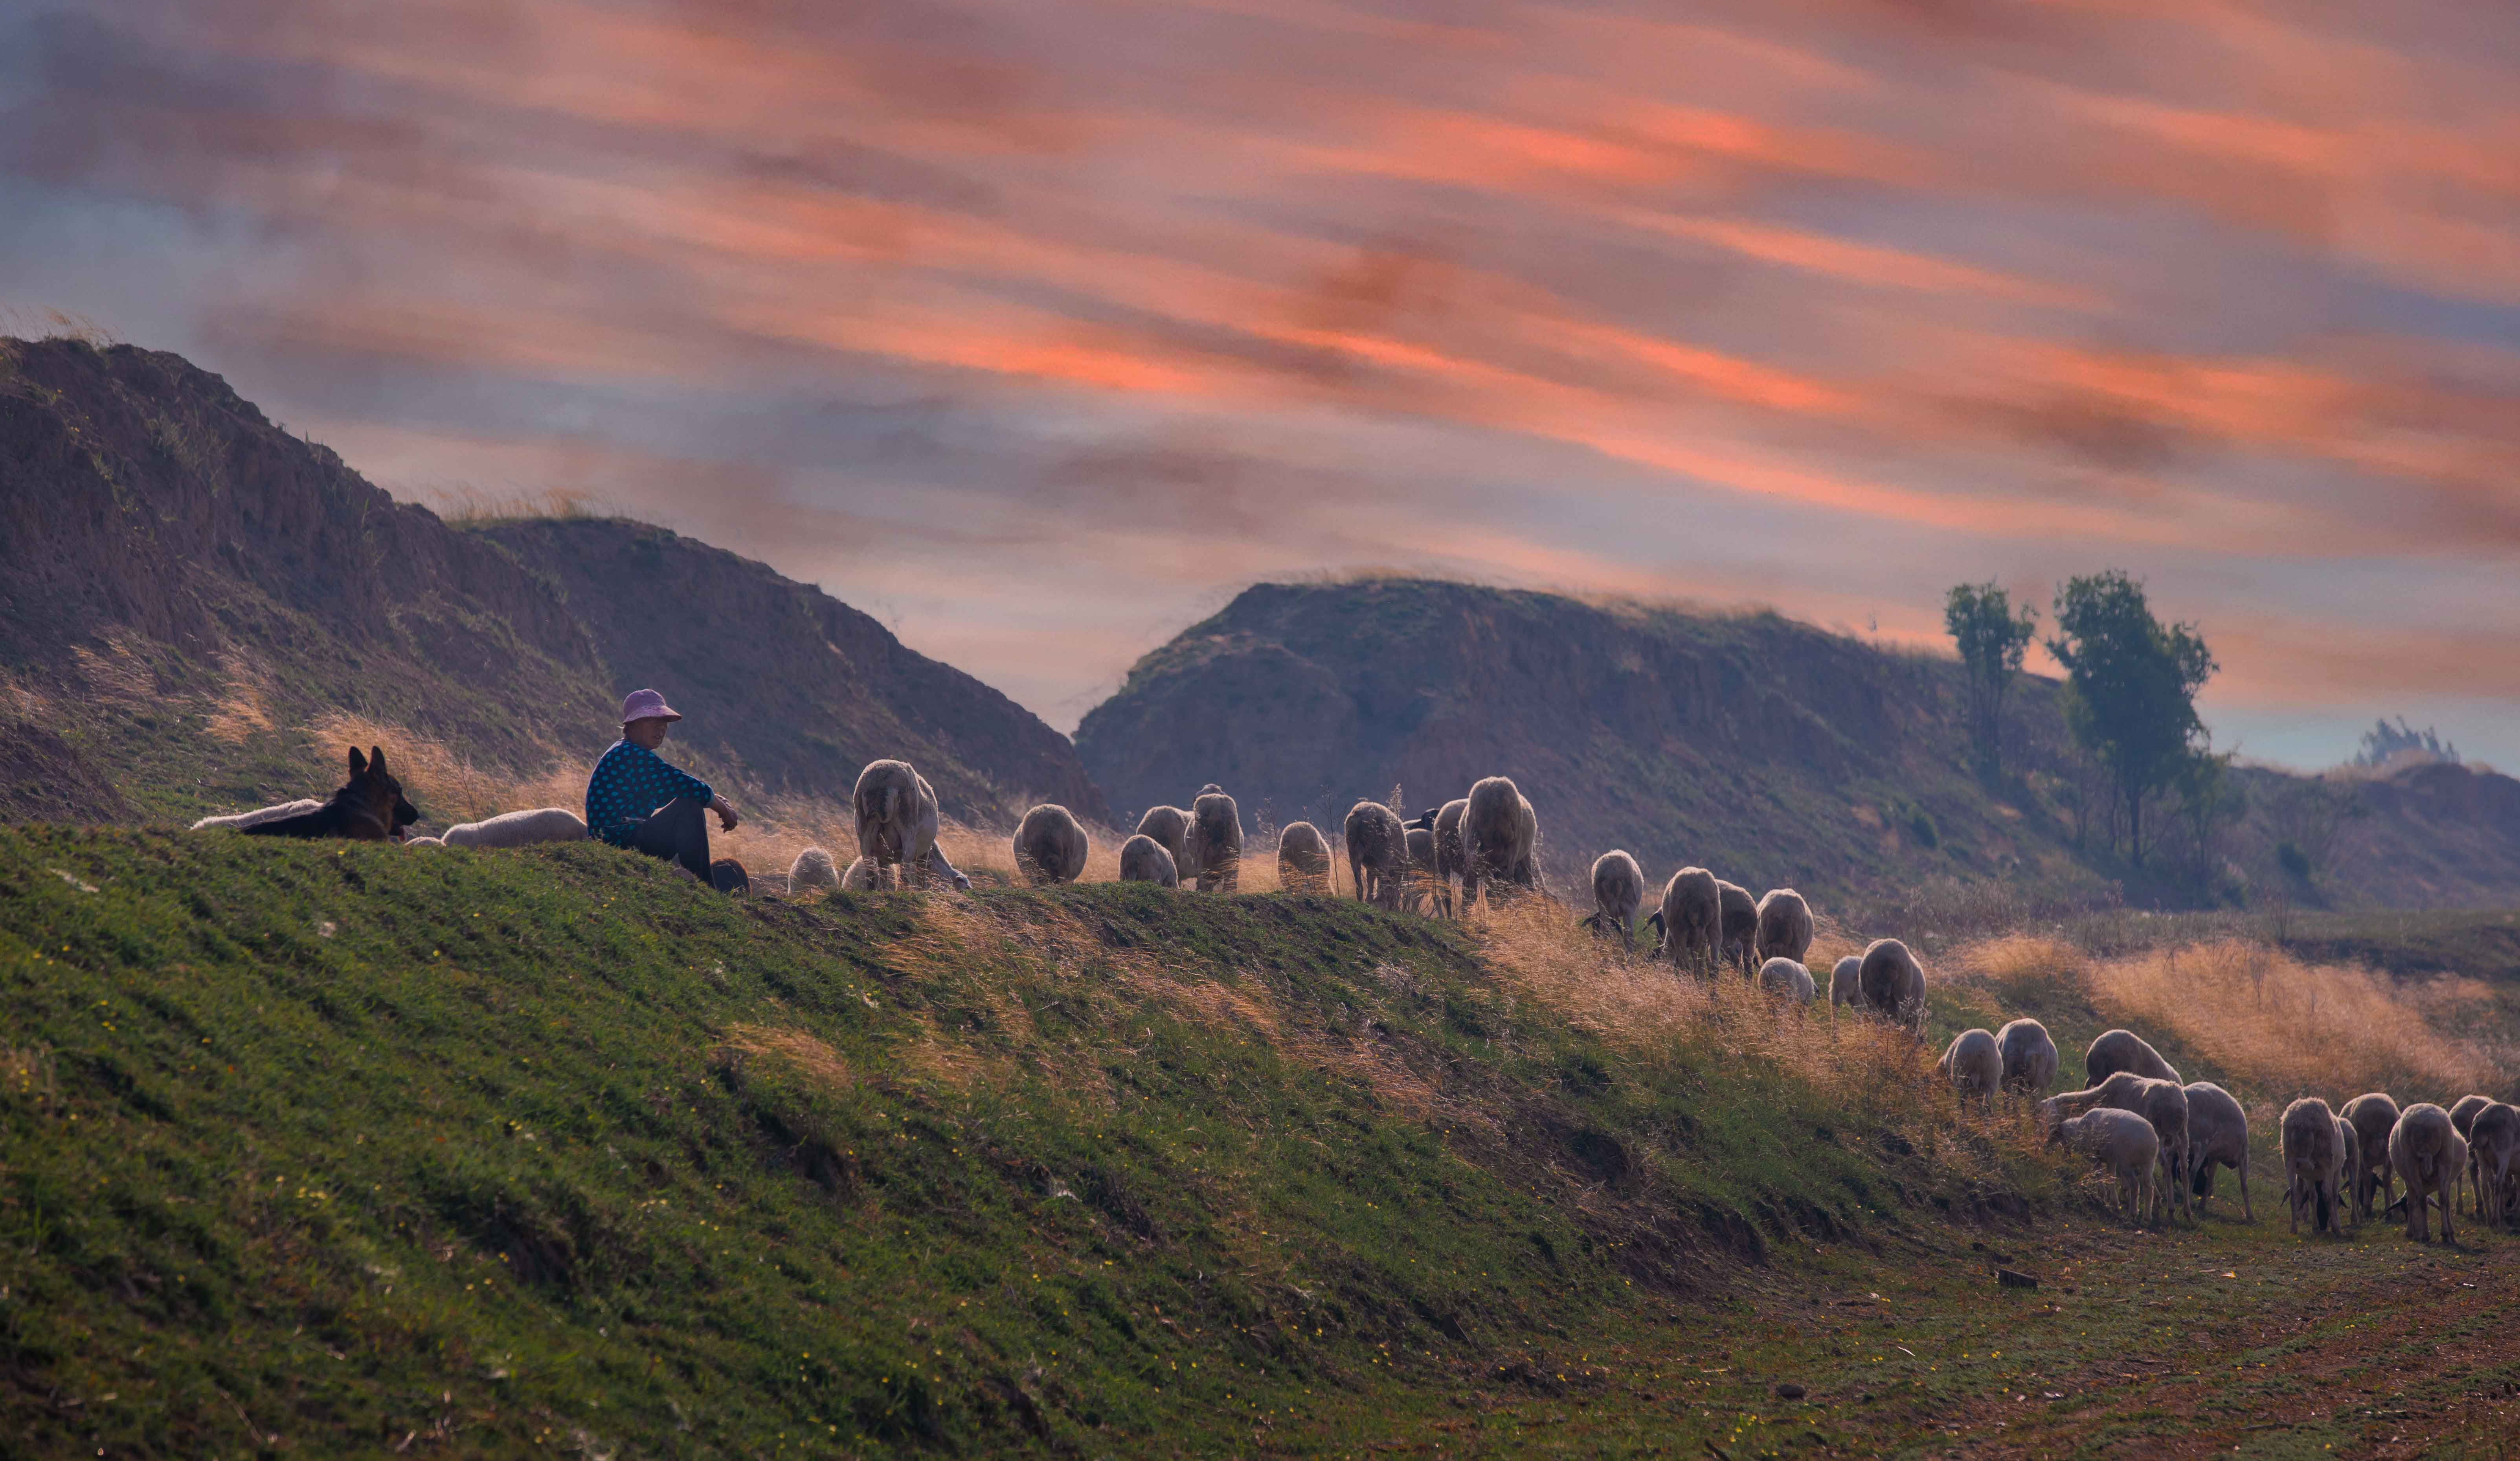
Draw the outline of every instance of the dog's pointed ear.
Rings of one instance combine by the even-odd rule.
[[[370,765],[373,774],[381,776],[386,775],[385,755],[381,746],[372,746]]]
[[[363,775],[367,770],[366,759],[357,747],[353,746],[348,750],[347,762],[349,774],[354,776]]]

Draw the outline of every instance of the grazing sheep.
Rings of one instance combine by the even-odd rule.
[[[1863,997],[1861,980],[1862,956],[1850,954],[1841,957],[1833,967],[1830,990],[1831,1004],[1861,1008]]]
[[[1462,899],[1464,908],[1479,899],[1483,884],[1501,884],[1526,890],[1537,888],[1536,845],[1537,833],[1535,810],[1509,777],[1492,775],[1473,784],[1462,821],[1465,865]]]
[[[1615,927],[1625,947],[1633,947],[1633,918],[1643,898],[1643,874],[1634,857],[1622,849],[1603,853],[1593,864],[1590,877],[1598,910],[1584,920],[1598,936]]]
[[[586,825],[579,815],[560,807],[505,813],[482,820],[450,826],[441,836],[446,846],[484,849],[514,848],[550,842],[582,841],[587,837]]]
[[[2307,1097],[2293,1101],[2284,1111],[2279,1128],[2291,1231],[2297,1234],[2304,1208],[2315,1207],[2314,1233],[2341,1231],[2338,1184],[2343,1155],[2335,1116],[2322,1098]]]
[[[1719,960],[1736,965],[1745,978],[1756,968],[1753,950],[1758,922],[1758,903],[1744,887],[1719,879],[1717,884],[1720,908]]]
[[[2090,1109],[2110,1108],[2132,1111],[2144,1117],[2156,1129],[2167,1181],[2181,1190],[2164,1189],[2165,1208],[2174,1205],[2193,1215],[2185,1190],[2190,1153],[2188,1116],[2183,1085],[2121,1071],[2093,1086],[2048,1098],[2039,1108],[2044,1121],[2052,1126],[2060,1117]]]
[[[2341,1114],[2356,1127],[2361,1168],[2351,1174],[2354,1200],[2360,1217],[2384,1216],[2394,1203],[2394,1172],[2388,1152],[2389,1136],[2402,1114],[2396,1102],[2386,1092],[2368,1092],[2346,1102]]]
[[[2507,1224],[2514,1217],[2511,1186],[2520,1167],[2520,1107],[2496,1101],[2477,1114],[2470,1127],[2470,1145],[2474,1176],[2485,1220],[2498,1225]]]
[[[1195,869],[1195,888],[1201,892],[1235,893],[1238,885],[1238,864],[1245,841],[1236,800],[1213,784],[1205,786],[1193,801],[1187,840],[1189,856]]]
[[[2052,1127],[2047,1141],[2081,1153],[2111,1172],[2118,1181],[2122,1205],[2130,1218],[2139,1222],[2149,1220],[2160,1194],[2155,1173],[2159,1161],[2159,1137],[2153,1127],[2139,1116],[2112,1108],[2096,1108]]]
[[[1793,888],[1774,889],[1763,896],[1757,905],[1753,956],[1762,961],[1780,956],[1799,962],[1805,958],[1814,937],[1814,922],[1806,901]]]
[[[1143,814],[1134,833],[1148,836],[1161,845],[1173,859],[1178,876],[1194,878],[1196,870],[1189,857],[1189,835],[1192,815],[1186,809],[1165,805],[1150,808]]]
[[[1012,840],[1013,860],[1018,872],[1032,886],[1050,886],[1074,881],[1084,868],[1090,850],[1090,840],[1082,824],[1063,807],[1045,803],[1028,809]]]
[[[2058,1067],[2058,1052],[2051,1037],[2039,1020],[2026,1018],[2012,1020],[1997,1032],[1997,1042],[2002,1061],[2002,1088],[2031,1098],[2043,1097],[2053,1085]]]
[[[1720,936],[1720,893],[1717,880],[1707,869],[1691,866],[1676,871],[1665,886],[1657,912],[1660,938],[1655,953],[1685,967],[1704,968],[1709,973]]]
[[[1148,882],[1174,889],[1179,884],[1176,865],[1169,852],[1151,836],[1135,833],[1122,845],[1119,856],[1119,880],[1126,882]]]
[[[2214,1166],[2233,1168],[2239,1180],[2245,1220],[2255,1222],[2249,1187],[2249,1151],[2247,1115],[2238,1101],[2217,1084],[2199,1082],[2184,1086],[2188,1123],[2190,1188],[2199,1207],[2212,1195]]]
[[[2097,1037],[2086,1052],[2087,1084],[2096,1085],[2114,1074],[2127,1071],[2145,1077],[2183,1085],[2181,1076],[2149,1043],[2124,1029],[2112,1029]]]
[[[190,830],[228,829],[241,829],[265,822],[302,815],[320,810],[327,804],[318,799],[301,799],[296,801],[265,807],[243,813],[202,817],[190,825]]]
[[[1367,800],[1355,804],[1342,824],[1355,897],[1381,908],[1399,911],[1407,895],[1408,856],[1406,830],[1397,815],[1382,804]]]
[[[923,886],[940,874],[962,891],[970,888],[969,878],[952,865],[936,843],[941,819],[934,788],[909,764],[898,760],[877,760],[863,769],[851,794],[859,855],[877,866],[878,883],[910,880]]]
[[[2460,1098],[2450,1110],[2451,1120],[2462,1139],[2470,1142],[2469,1159],[2462,1174],[2469,1187],[2474,1212],[2482,1216],[2482,1191],[2475,1190],[2476,1170],[2472,1138],[2472,1122],[2476,1116],[2493,1103],[2490,1097],[2472,1093]]]
[[[1808,969],[1796,960],[1778,956],[1764,961],[1756,976],[1756,983],[1766,993],[1788,996],[1798,1003],[1810,1003],[1817,996],[1817,986]]]
[[[866,892],[882,890],[880,864],[862,857],[852,861],[840,877],[840,886],[843,891]]]
[[[1287,892],[1331,892],[1331,853],[1327,840],[1316,826],[1308,821],[1296,821],[1281,830],[1278,860],[1281,886]]]
[[[2408,1236],[2418,1243],[2429,1242],[2429,1213],[2437,1205],[2441,1211],[2444,1243],[2454,1243],[2452,1213],[2456,1184],[2465,1161],[2465,1145],[2448,1112],[2435,1103],[2417,1102],[2405,1107],[2389,1137],[2388,1150],[2393,1170],[2408,1187]]]
[[[1893,938],[1874,941],[1863,953],[1858,975],[1863,1003],[1897,1024],[1911,1026],[1921,1040],[1925,1021],[1925,981],[1921,966],[1903,941]]]
[[[788,875],[788,889],[791,896],[816,889],[836,890],[840,885],[840,872],[829,852],[818,846],[808,846],[800,852],[791,863]]]
[[[1454,890],[1456,881],[1467,876],[1466,856],[1462,834],[1462,823],[1469,801],[1464,797],[1449,801],[1438,810],[1432,825],[1435,833],[1437,876],[1443,892],[1443,903],[1448,911],[1459,911]]]
[[[1956,1036],[1938,1061],[1937,1069],[1951,1082],[1962,1105],[1972,1096],[1979,1098],[1991,1121],[1993,1112],[1993,1098],[2003,1078],[2003,1061],[1996,1034],[1974,1027]]]

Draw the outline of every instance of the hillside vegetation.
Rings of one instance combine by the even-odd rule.
[[[347,741],[437,749],[438,821],[502,810],[463,795],[585,767],[614,734],[620,695],[656,683],[688,713],[677,753],[733,789],[844,800],[860,767],[883,755],[915,758],[953,816],[985,822],[1043,796],[1097,814],[1101,800],[1064,737],[971,677],[909,650],[871,617],[752,562],[646,525],[599,519],[453,526],[368,484],[326,448],[289,434],[214,376],[170,354],[68,340],[0,340],[0,818],[112,821],[182,819],[330,790]]]
[[[1308,819],[1334,830],[1354,801],[1401,795],[1411,809],[1442,803],[1486,775],[1510,775],[1539,809],[1546,863],[1570,887],[1601,850],[1626,847],[1656,880],[1692,863],[1755,890],[1790,885],[1826,899],[1907,909],[1923,928],[1977,912],[1997,924],[2030,911],[2112,904],[2474,908],[2520,904],[2520,780],[2455,765],[2411,766],[2392,775],[2319,779],[2250,768],[2238,777],[2242,818],[2215,831],[2202,855],[2166,841],[2145,867],[2129,866],[2081,833],[2098,791],[2070,747],[2053,682],[2024,675],[2006,705],[2006,780],[1989,786],[1971,765],[1963,674],[1954,659],[1890,649],[1769,613],[1715,614],[1423,579],[1369,578],[1335,583],[1259,584],[1139,661],[1118,692],[1084,718],[1075,740],[1088,768],[1125,816],[1218,781],[1278,822]]]
[[[31,826],[0,832],[0,1423],[33,1454],[630,1454],[1351,1453],[1366,1443],[1590,1454],[1693,1449],[1905,1452],[1961,1434],[2100,1447],[2179,1422],[2221,1449],[2273,1426],[2327,1443],[2457,1423],[2464,1395],[2369,1332],[2420,1307],[2426,1334],[2495,1335],[2477,1288],[2507,1285],[2520,1245],[2465,1227],[2465,1250],[2413,1251],[2382,1224],[2340,1244],[2286,1236],[2267,1135],[2306,1062],[2331,1098],[2369,1079],[2437,1097],[2511,1066],[2478,1027],[2508,1019],[2499,973],[2400,996],[2390,980],[2264,954],[2293,999],[2365,998],[2304,1046],[2195,1016],[2148,1028],[2174,1061],[2241,1091],[2261,1133],[2254,1227],[2228,1216],[2143,1239],[2097,1213],[2097,1181],[2038,1151],[2019,1112],[1960,1119],[1930,1075],[1930,1052],[1958,1027],[2034,1011],[2077,1053],[2105,1024],[2151,1012],[2150,950],[2113,957],[2012,938],[1939,962],[1926,1045],[1864,1020],[1784,1012],[1732,980],[1706,987],[1595,943],[1545,903],[1457,925],[1282,893],[1223,899],[1104,883],[1038,893],[732,901],[599,845],[483,854]],[[2330,1366],[2333,1414],[2305,1415],[2280,1354]],[[2044,1289],[1999,1288],[1994,1263],[2032,1267]],[[2128,1344],[2172,1360],[2122,1383]],[[1856,944],[1832,928],[1815,959]]]
[[[1777,1244],[1895,1228],[1916,1206],[2015,1210],[2047,1184],[2010,1147],[1945,1132],[1905,1041],[1868,1025],[1785,1059],[1763,1007],[1611,1024],[1601,999],[1494,963],[1470,932],[1330,900],[1195,898],[1120,885],[926,903],[901,894],[806,904],[728,901],[602,846],[492,855],[42,828],[0,831],[0,1028],[8,1031],[0,1359],[10,1428],[39,1445],[197,1454],[274,1433],[314,1453],[424,1436],[471,1455],[570,1440],[699,1456],[804,1441],[1141,1445],[1344,1424],[1396,1390],[1582,1386],[1591,1336],[1712,1295]]]

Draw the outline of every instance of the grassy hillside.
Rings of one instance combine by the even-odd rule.
[[[2477,1389],[2520,1380],[2520,1350],[2482,1296],[2508,1290],[2520,1245],[2467,1228],[2464,1249],[2414,1251],[2378,1225],[2341,1244],[2287,1236],[2262,1139],[2257,1221],[2132,1235],[2091,1205],[2096,1184],[2036,1151],[2019,1118],[1958,1120],[1919,1048],[1869,1024],[1785,1016],[1732,982],[1707,989],[1599,949],[1545,906],[1466,928],[1284,894],[1216,899],[1114,885],[953,897],[732,902],[600,846],[484,854],[37,827],[0,834],[0,1427],[32,1455],[429,1454],[1339,1454],[1403,1445],[1503,1455],[1882,1453],[2100,1454],[2127,1444],[2305,1455],[2464,1430]],[[2405,1095],[2450,1093],[2496,1063],[2429,1018],[2475,1022],[2475,1005],[2430,1007],[2350,969],[2280,964],[2276,983],[2316,1005],[2375,999],[2276,1040],[2232,1022],[2144,1024],[2176,1061],[2240,1090],[2266,1131],[2298,1049],[2332,1083],[2387,1079]],[[2144,964],[2013,937],[1937,960],[1933,1035],[2033,1009],[2055,1029],[2072,1081],[2091,1036],[2152,1009]],[[2242,982],[2190,961],[2175,988]],[[2040,1290],[1999,1287],[1996,1263],[2040,1274]]]
[[[370,485],[330,450],[291,434],[211,375],[169,353],[67,340],[0,340],[0,819],[165,822],[331,790],[347,743],[382,743],[426,774],[433,825],[520,805],[496,799],[562,765],[577,776],[614,734],[621,693],[653,683],[688,712],[676,753],[728,788],[842,800],[866,761],[899,754],[920,765],[952,816],[992,824],[1040,796],[1097,815],[1102,803],[1065,737],[968,675],[910,650],[874,619],[766,567],[647,525],[597,519],[489,524],[465,532]]]
[[[428,1437],[470,1455],[571,1442],[689,1455],[883,1443],[1218,1448],[1433,1404],[1462,1385],[1554,1394],[1585,1372],[1592,1340],[1718,1292],[1778,1244],[1888,1230],[1915,1205],[2016,1206],[2048,1181],[2004,1145],[1939,1139],[1903,1045],[1850,1029],[1835,1066],[1743,1057],[1764,1037],[1716,1019],[1642,1042],[1499,973],[1463,931],[1331,901],[1197,899],[1116,885],[929,904],[896,896],[809,904],[727,902],[600,846],[486,856],[33,827],[0,831],[0,1028],[8,1031],[0,1350],[8,1427],[42,1449],[202,1454],[273,1433],[310,1453]]]

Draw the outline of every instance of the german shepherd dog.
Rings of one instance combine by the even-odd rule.
[[[349,779],[322,809],[243,828],[245,834],[308,839],[336,837],[353,840],[389,840],[420,819],[417,810],[403,797],[401,785],[387,771],[384,751],[375,746],[368,757],[352,746],[347,753]]]

